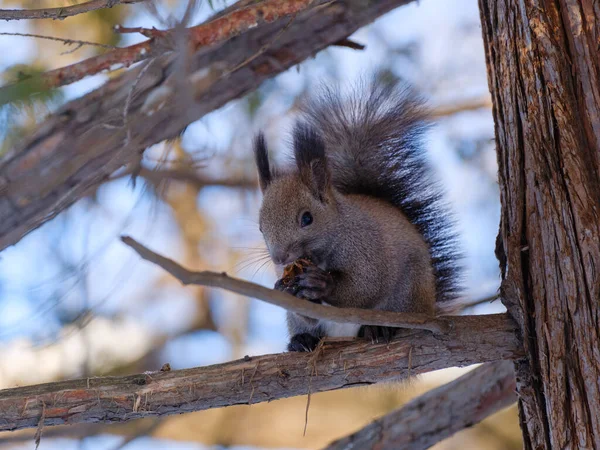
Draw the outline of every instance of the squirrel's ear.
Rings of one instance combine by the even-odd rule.
[[[312,194],[322,202],[326,201],[326,194],[329,188],[330,180],[330,174],[327,166],[325,152],[325,146],[322,139],[315,129],[304,123],[299,123],[295,126],[293,135],[295,158],[301,178],[304,184],[311,190]]]
[[[261,131],[255,139],[254,146],[255,159],[258,170],[260,188],[264,192],[265,190],[272,180],[272,174],[270,169],[268,157],[268,153],[265,141],[264,135]]]

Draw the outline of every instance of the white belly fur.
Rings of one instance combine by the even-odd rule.
[[[356,337],[361,326],[357,324],[345,323],[340,323],[329,321],[320,321],[320,325],[322,326],[325,336],[332,337]]]
[[[322,320],[319,322],[326,336],[331,337],[357,337],[361,325],[357,324],[347,323],[342,323],[334,322],[326,320]],[[321,302],[325,306],[332,306],[325,302]]]

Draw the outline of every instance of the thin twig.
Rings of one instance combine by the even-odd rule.
[[[143,178],[156,187],[171,181],[189,184],[196,188],[203,188],[207,186],[222,186],[243,189],[256,189],[258,181],[255,177],[244,177],[214,178],[206,175],[202,172],[196,170],[184,168],[149,168],[142,166],[138,171],[137,175]],[[122,178],[131,175],[132,170],[130,169],[114,175],[109,178],[110,181]]]
[[[486,303],[490,303],[499,299],[500,299],[500,295],[497,293],[490,295],[469,301],[466,301],[462,303],[463,309],[464,309],[480,305]]]
[[[284,308],[289,311],[295,312],[314,319],[324,319],[342,323],[359,323],[365,325],[374,325],[428,330],[437,333],[443,333],[448,331],[450,327],[447,318],[434,318],[424,314],[369,310],[354,308],[339,308],[317,304],[299,299],[289,294],[264,287],[257,284],[230,277],[226,274],[205,271],[201,272],[192,272],[171,260],[160,255],[150,250],[130,237],[124,235],[121,240],[127,245],[131,247],[144,259],[161,267],[184,284],[200,285],[220,288],[261,300]]]
[[[35,38],[55,41],[64,43],[66,45],[70,45],[77,44],[80,46],[77,49],[84,45],[92,46],[110,49],[115,49],[116,47],[111,45],[93,42],[88,41],[84,41],[67,38],[63,38],[51,36],[42,35],[26,33],[10,32],[0,32],[0,35],[11,36],[31,37]]]
[[[358,43],[350,39],[346,38],[336,42],[332,45],[337,46],[349,48],[355,50],[363,50],[367,47],[365,45]]]
[[[163,37],[168,33],[165,31],[156,29],[156,28],[132,27],[124,27],[120,25],[114,25],[114,31],[121,34],[133,33],[137,33],[141,34],[146,37],[151,38],[156,38]]]
[[[457,315],[470,308],[486,303],[490,303],[501,298],[498,293],[476,299],[469,299],[461,298],[446,302],[436,304],[436,314],[439,316],[446,316]]]
[[[312,379],[314,375],[318,375],[317,363],[320,356],[322,355],[324,346],[325,346],[326,342],[332,342],[325,339],[322,339],[317,346],[310,357],[308,362],[308,366],[310,370],[310,374],[308,384],[307,400],[305,412],[305,419],[303,432],[303,436],[306,436],[307,428],[308,424],[309,410],[311,401],[312,389]]]
[[[313,373],[312,375],[312,371],[309,377],[309,383],[307,396],[307,400],[305,412],[305,419],[303,432],[303,436],[306,436],[307,427],[308,423],[309,410],[311,401],[311,397],[312,391],[311,392],[312,379]]]
[[[141,79],[156,59],[150,59],[140,71],[137,76],[129,90],[125,103],[123,111],[123,125],[126,129],[126,140],[124,146],[129,145],[131,138],[131,131],[128,125],[128,118],[129,110],[134,91],[138,84]]]
[[[52,8],[37,9],[9,10],[6,9],[0,10],[0,20],[7,20],[5,21],[16,20],[43,19],[63,19],[67,17],[76,15],[100,9],[109,8],[121,4],[131,4],[141,2],[147,0],[92,0],[84,3],[68,6]]]
[[[46,405],[44,401],[42,401],[42,409],[37,427],[36,432],[34,436],[34,441],[36,450],[37,450],[40,444],[46,416]]]
[[[433,118],[438,118],[450,116],[461,112],[477,110],[483,108],[490,109],[492,106],[491,98],[487,96],[478,98],[466,99],[449,104],[436,106],[433,110],[432,113]]]
[[[66,55],[74,53],[78,50],[83,47],[83,44],[80,44],[78,45],[72,49],[61,52],[60,55]]]

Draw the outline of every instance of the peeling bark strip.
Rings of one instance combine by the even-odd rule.
[[[433,318],[426,314],[371,310],[366,309],[329,307],[297,298],[289,294],[278,291],[250,282],[230,277],[225,273],[218,273],[206,271],[200,272],[192,272],[171,260],[151,251],[130,237],[121,237],[123,242],[134,249],[142,258],[159,266],[179,280],[185,285],[189,284],[220,288],[253,298],[256,298],[271,304],[282,307],[289,311],[301,314],[311,318],[329,320],[342,323],[359,323],[365,325],[373,325],[386,326],[409,329],[418,329],[427,330],[438,333],[446,333],[450,330],[451,322],[449,317]]]
[[[256,403],[294,396],[307,394],[309,385],[312,393],[404,379],[408,376],[449,367],[522,357],[521,345],[515,334],[515,324],[504,314],[483,316],[461,316],[453,318],[452,332],[442,336],[426,331],[416,331],[409,336],[398,338],[389,344],[374,344],[364,341],[326,343],[318,353],[287,353],[247,358],[229,363],[192,369],[142,374],[124,377],[105,377],[43,384],[0,391],[0,431],[37,427],[45,404],[45,427],[68,423],[125,421],[150,416],[161,416],[234,405]]]
[[[480,422],[489,416],[516,402],[514,364],[509,361],[498,361],[477,368],[449,383],[432,390],[408,403],[403,407],[373,422],[366,427],[351,435],[334,442],[323,450],[349,450],[353,449],[368,450],[416,450],[427,449],[457,432]]]
[[[74,5],[53,8],[12,10],[0,9],[0,20],[4,20],[8,21],[13,20],[40,19],[63,19],[67,17],[76,15],[100,9],[109,8],[117,5],[138,3],[147,0],[93,0]]]
[[[184,74],[172,57],[157,58],[137,83],[133,96],[130,91],[141,69],[132,70],[85,96],[69,103],[60,109],[38,128],[36,132],[19,147],[6,155],[0,163],[0,250],[19,241],[24,235],[52,218],[107,178],[118,168],[136,160],[146,147],[178,135],[187,125],[230,101],[254,90],[265,80],[272,77],[346,37],[383,14],[412,0],[381,0],[373,3],[360,0],[341,0],[307,12],[298,13],[288,29],[273,41],[281,29],[289,24],[289,18],[251,29],[242,36],[232,39],[221,45],[203,49],[191,57],[186,65],[193,74],[183,85],[175,85]],[[128,97],[132,99],[127,110],[127,121],[122,120]],[[227,70],[242,65],[231,74]],[[269,47],[261,52],[267,42]]]
[[[600,449],[600,60],[598,50],[600,11],[594,2],[570,0],[543,1],[479,0],[490,87],[493,97],[502,209],[502,219],[497,249],[503,275],[502,297],[513,301],[506,306],[520,325],[528,358],[517,366],[517,382],[521,422],[526,449]]]

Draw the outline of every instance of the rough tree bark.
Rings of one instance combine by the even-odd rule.
[[[503,277],[502,298],[515,300],[506,305],[519,324],[528,357],[516,366],[521,424],[527,449],[600,449],[600,101],[600,67],[598,45],[600,34],[600,7],[590,0],[545,0],[479,0],[488,68],[488,77],[494,105],[502,214],[497,250]]]
[[[384,0],[373,2],[358,0],[340,0],[297,14],[291,22],[288,17],[253,29],[220,45],[204,48],[184,61],[173,54],[155,58],[149,65],[131,71],[96,90],[64,106],[39,127],[34,134],[0,161],[0,251],[18,241],[26,234],[53,217],[107,178],[116,170],[126,164],[135,164],[146,147],[178,135],[187,125],[228,102],[256,89],[263,81],[297,64],[330,45],[337,43],[381,15],[412,0]],[[250,3],[245,0],[232,7]]]
[[[30,427],[89,422],[120,422],[148,416],[160,416],[240,404],[250,404],[315,392],[401,380],[413,375],[448,367],[470,365],[475,363],[520,358],[523,354],[513,321],[504,314],[484,316],[466,316],[452,318],[452,331],[444,335],[436,335],[428,331],[415,331],[409,336],[398,338],[388,344],[375,344],[362,340],[351,342],[329,342],[313,353],[288,353],[247,358],[224,364],[176,371],[147,373],[125,377],[103,377],[44,384],[0,391],[0,431],[13,430]]]

